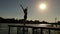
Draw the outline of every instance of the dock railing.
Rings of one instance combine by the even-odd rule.
[[[57,31],[60,31],[60,28],[54,27],[42,27],[34,26],[30,26],[18,25],[8,25],[8,26],[9,27],[8,34],[12,34],[9,32],[11,31],[10,28],[12,27],[16,27],[17,29],[17,33],[15,34],[29,34],[31,33],[27,33],[29,32],[29,28],[31,28],[32,32],[31,30],[32,33],[31,34],[44,34],[43,30],[44,32],[44,29],[48,30],[48,32],[47,30],[48,34],[51,34],[51,30]],[[58,33],[56,34],[59,34],[60,32]],[[19,30],[20,28],[21,30]],[[21,29],[21,28],[22,28],[23,29]],[[19,31],[20,31],[20,32],[19,33]],[[52,31],[52,32],[53,32],[54,31]]]

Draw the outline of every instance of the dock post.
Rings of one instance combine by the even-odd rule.
[[[50,28],[49,30],[49,34],[50,34]]]
[[[8,30],[8,34],[10,34],[10,26],[7,27],[9,27]]]
[[[43,34],[43,29],[41,27],[41,34]]]

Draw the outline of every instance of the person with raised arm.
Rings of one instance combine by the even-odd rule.
[[[24,9],[22,5],[20,5],[23,10],[24,14],[24,20],[28,19],[27,18],[27,7],[25,8]]]

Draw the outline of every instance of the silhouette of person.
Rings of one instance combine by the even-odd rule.
[[[28,19],[27,18],[27,6],[25,9],[21,6],[23,5],[20,5],[24,12],[24,20]]]

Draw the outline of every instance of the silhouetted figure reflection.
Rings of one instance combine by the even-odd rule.
[[[23,5],[20,5],[24,12],[24,20],[28,19],[27,18],[27,6],[25,9],[21,6]]]

